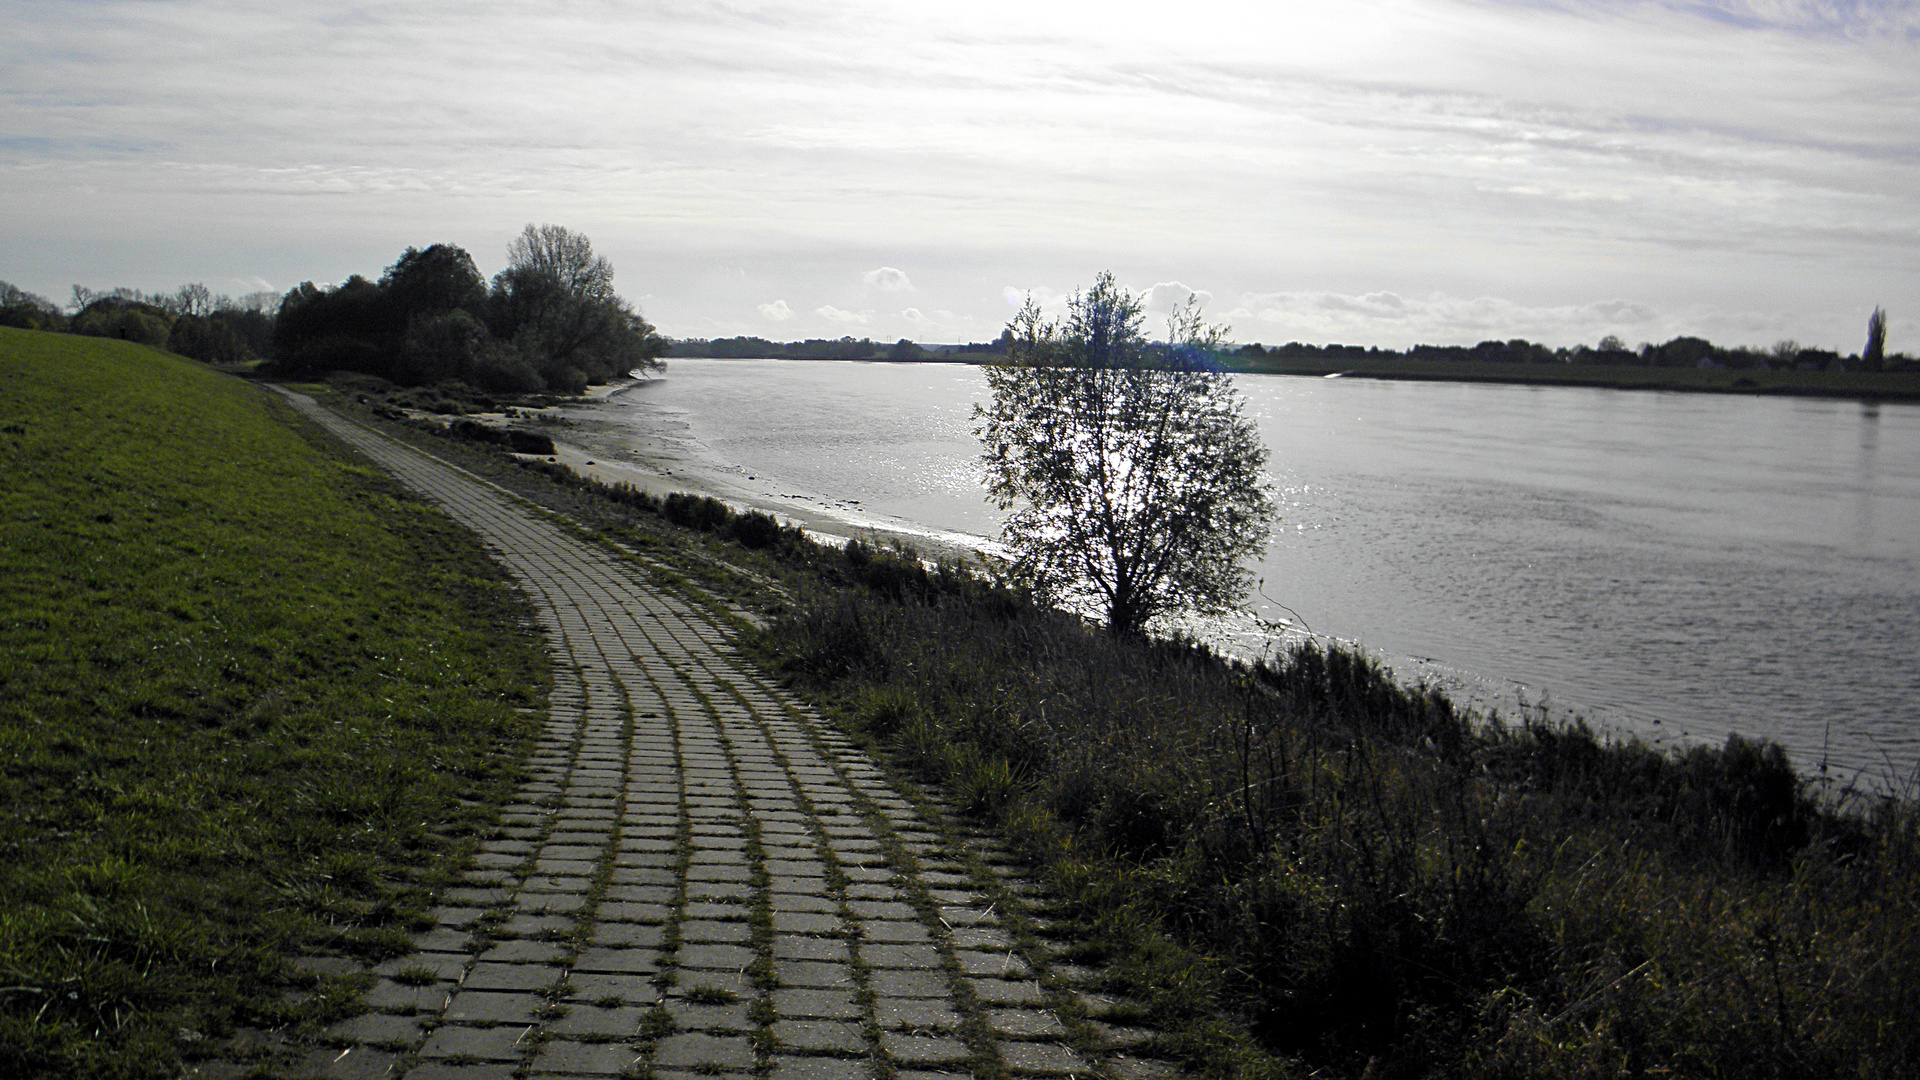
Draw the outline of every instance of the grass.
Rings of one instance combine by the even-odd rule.
[[[1007,835],[1066,898],[1074,930],[1169,1032],[1168,1046],[1213,1076],[1542,1077],[1610,1075],[1903,1077],[1920,1068],[1920,1037],[1888,1020],[1920,1008],[1920,944],[1911,932],[1920,894],[1920,819],[1909,802],[1858,802],[1845,813],[1816,805],[1778,747],[1741,742],[1669,757],[1633,743],[1606,745],[1582,728],[1463,715],[1438,693],[1398,686],[1364,656],[1306,648],[1254,669],[1180,643],[1115,641],[1069,617],[1032,608],[984,583],[927,575],[924,587],[824,592],[759,637],[760,655],[832,711]]]
[[[9,464],[0,510],[0,933],[0,1075],[167,1077],[244,1029],[293,1029],[320,1022],[352,995],[327,982],[303,997],[288,992],[311,983],[289,961],[309,952],[379,960],[402,948],[434,882],[509,790],[535,725],[520,709],[540,704],[546,665],[521,603],[472,537],[313,430],[261,390],[167,354],[119,342],[0,329],[0,449]]]
[[[1395,359],[1360,359],[1352,362],[1235,357],[1226,364],[1230,370],[1253,373],[1316,376],[1339,375],[1381,379],[1508,383],[1680,391],[1837,397],[1898,401],[1920,400],[1920,374],[1909,372],[1880,372],[1674,368],[1632,365],[1513,364]]]

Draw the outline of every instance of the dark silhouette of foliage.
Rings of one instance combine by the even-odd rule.
[[[57,331],[66,329],[67,321],[57,305],[46,298],[19,288],[7,282],[0,281],[0,326],[24,329]]]
[[[1867,326],[1868,332],[1867,341],[1862,353],[1862,362],[1865,370],[1878,371],[1885,369],[1886,312],[1881,308],[1876,306],[1869,318]]]
[[[303,376],[339,371],[363,373],[411,387],[458,380],[498,394],[555,390],[574,392],[633,370],[659,366],[664,344],[648,323],[612,290],[612,265],[593,253],[587,238],[553,225],[529,226],[509,248],[510,265],[488,286],[467,251],[444,243],[406,250],[376,283],[356,274],[332,289],[306,282],[285,294],[273,327],[272,350],[282,371]]]
[[[1206,326],[1191,305],[1173,313],[1166,344],[1152,347],[1141,332],[1141,303],[1103,272],[1090,290],[1073,294],[1064,324],[1045,320],[1030,298],[1009,327],[1014,337],[1006,362],[985,368],[994,401],[976,409],[991,499],[1010,514],[1003,528],[1017,579],[1047,601],[1099,609],[1113,635],[1137,635],[1156,617],[1189,611],[1218,612],[1241,602],[1251,582],[1243,563],[1266,544],[1274,507],[1265,473],[1266,451],[1228,376],[1212,368],[1225,329]]]

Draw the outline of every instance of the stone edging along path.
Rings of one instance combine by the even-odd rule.
[[[576,538],[505,490],[321,408],[312,399],[284,391],[298,409],[478,533],[535,604],[555,659],[551,711],[524,785],[456,888],[446,889],[413,955],[378,965],[364,1014],[329,1031],[330,1048],[305,1059],[307,1075],[441,1080],[521,1077],[756,1076],[782,1080],[927,1080],[986,1073],[1162,1080],[1172,1067],[1131,1054],[1151,1033],[1096,1021],[1114,1002],[1091,993],[1088,973],[1017,948],[1019,898],[1033,889],[1005,872],[1006,852],[979,836],[954,841],[937,805],[904,797],[860,750],[732,653],[721,625],[698,607],[638,581],[635,564]]]

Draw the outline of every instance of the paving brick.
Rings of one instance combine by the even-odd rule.
[[[575,960],[572,969],[573,973],[590,972],[633,973],[653,974],[659,970],[659,951],[654,949],[593,947],[582,951]]]
[[[473,1064],[456,1064],[439,1061],[428,1061],[405,1073],[406,1080],[513,1080],[518,1074],[518,1065],[497,1063]]]
[[[410,1013],[414,1012],[437,1013],[446,1005],[449,996],[456,986],[452,983],[437,983],[425,986],[411,986],[380,979],[365,995],[361,1002],[368,1008],[397,1013]]]
[[[875,1021],[883,1029],[901,1028],[920,1030],[948,1030],[957,1028],[961,1020],[947,998],[877,996],[874,1003]]]
[[[969,950],[958,950],[954,955],[964,973],[971,976],[1022,977],[1031,974],[1030,968],[1021,958],[1009,952],[989,952]]]
[[[682,941],[692,943],[742,943],[748,941],[751,935],[751,925],[745,922],[724,922],[709,920],[686,920],[680,926]]]
[[[784,1018],[858,1018],[862,1011],[855,1000],[852,983],[842,988],[782,988],[772,991],[769,999],[777,1015]]]
[[[774,973],[777,984],[784,987],[823,987],[852,986],[854,981],[851,967],[844,963],[820,961],[800,961],[776,960],[773,965]]]
[[[698,1004],[684,998],[669,998],[663,1003],[680,1030],[725,1033],[748,1033],[757,1026],[750,1018],[748,1005],[741,1003],[724,1005],[712,1004]]]
[[[496,937],[539,938],[551,935],[562,935],[570,933],[575,928],[575,921],[566,915],[518,913],[495,927],[493,932]]]
[[[532,1062],[534,1073],[545,1072],[613,1076],[623,1075],[642,1061],[642,1055],[630,1046],[618,1042],[588,1043],[555,1038],[542,1046]]]
[[[772,943],[772,954],[775,960],[805,960],[845,962],[849,957],[849,951],[846,941],[836,938],[816,937],[782,933],[776,933]],[[776,918],[776,931],[780,927]]]
[[[869,980],[870,988],[877,994],[887,996],[940,998],[948,996],[950,992],[945,974],[941,972],[910,970],[883,970],[871,973]]]
[[[394,1072],[400,1060],[393,1052],[367,1047],[357,1046],[338,1050],[331,1049],[312,1052],[293,1068],[292,1076],[304,1080],[383,1080]]]
[[[565,1036],[593,1036],[615,1038],[631,1038],[637,1034],[646,1010],[637,1005],[604,1008],[590,1004],[568,1004],[565,1015],[551,1022],[546,1029],[553,1034]]]
[[[796,912],[775,910],[772,916],[773,927],[777,934],[819,934],[840,932],[843,926],[842,920],[835,914],[816,912]]]
[[[415,1044],[422,1036],[424,1018],[417,1016],[401,1016],[375,1012],[364,1014],[333,1025],[324,1031],[324,1038],[341,1043],[364,1044]]]
[[[1035,1009],[995,1009],[986,1011],[985,1018],[988,1028],[996,1034],[1010,1037],[1029,1038],[1060,1036],[1065,1034],[1065,1029],[1058,1019],[1050,1013]]]
[[[576,972],[568,979],[568,1001],[597,1002],[616,999],[626,1004],[635,1005],[651,1004],[659,999],[659,992],[650,975],[642,973]]]
[[[457,1025],[448,1025],[437,1029],[429,1036],[419,1053],[422,1058],[472,1057],[485,1061],[504,1061],[517,1060],[523,1056],[522,1041],[535,1030],[530,1026],[508,1025],[482,1028]]]
[[[771,890],[769,899],[771,907],[775,913],[830,913],[837,912],[839,908],[838,902],[828,896],[806,893]]]
[[[535,1022],[538,1012],[547,1003],[532,994],[503,992],[463,990],[454,994],[446,1009],[445,1018],[449,1020],[479,1023],[530,1024]]]
[[[884,944],[870,944],[863,941],[858,949],[861,962],[872,968],[902,968],[932,970],[941,967],[942,959],[938,950],[930,944],[914,945]]]
[[[1037,983],[1026,981],[1010,981],[988,978],[973,978],[969,982],[977,999],[986,1004],[997,1005],[1026,1005],[1043,1003],[1046,998]]]
[[[663,923],[671,914],[666,902],[672,899],[672,890],[661,889],[662,895],[657,902],[626,902],[602,903],[594,913],[596,919],[603,922]]]
[[[502,963],[519,963],[551,964],[560,960],[567,950],[559,944],[535,940],[515,939],[503,941],[484,951],[478,958],[481,964]]]
[[[557,967],[534,964],[476,963],[469,971],[462,985],[464,991],[535,991],[549,987],[564,977],[566,971]]]
[[[664,926],[654,924],[624,923],[596,923],[590,936],[590,941],[596,946],[615,948],[638,946],[656,948],[664,942]]]
[[[945,1037],[920,1035],[889,1031],[881,1034],[881,1048],[894,1061],[908,1065],[933,1065],[960,1064],[972,1056],[970,1050],[959,1040]]]
[[[860,1053],[868,1047],[856,1024],[827,1020],[779,1020],[772,1025],[771,1031],[778,1045],[785,1049],[815,1053]]]
[[[1070,1047],[1054,1043],[1034,1042],[999,1042],[995,1047],[1007,1068],[1012,1072],[1042,1075],[1086,1074],[1091,1070],[1088,1062]]]
[[[473,935],[466,930],[449,927],[438,927],[414,938],[414,948],[424,952],[462,952],[471,948],[475,942]]]
[[[873,1074],[871,1066],[863,1061],[824,1057],[783,1057],[772,1060],[768,1080],[871,1080]]]
[[[671,1068],[677,1067],[698,1069],[711,1068],[747,1070],[754,1066],[755,1058],[749,1039],[738,1036],[719,1036],[702,1033],[674,1034],[660,1040],[656,1046],[653,1061],[656,1066]]]
[[[1012,947],[1012,937],[1004,930],[986,926],[964,926],[953,929],[952,942],[956,949],[991,950],[1006,950]]]
[[[756,956],[751,949],[737,945],[715,944],[685,944],[676,952],[675,960],[681,967],[703,969],[738,970],[752,963]]]
[[[1173,1080],[1181,1075],[1179,1068],[1171,1063],[1157,1060],[1129,1057],[1114,1057],[1106,1063],[1107,1071],[1117,1080]]]

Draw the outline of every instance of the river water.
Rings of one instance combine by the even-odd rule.
[[[1635,732],[1655,743],[1720,742],[1730,731],[1782,741],[1803,770],[1879,788],[1907,782],[1920,762],[1920,406],[1571,388],[1237,376],[1269,448],[1283,518],[1256,572],[1263,584],[1251,604],[1259,617],[1373,650],[1403,678],[1434,680],[1465,700],[1510,714],[1523,702]],[[977,368],[831,362],[674,360],[666,376],[628,392],[590,415],[633,429],[633,445],[669,443],[676,476],[740,501],[989,548],[999,517],[983,498],[971,409],[988,394]],[[1210,629],[1242,652],[1262,648],[1246,621]]]

